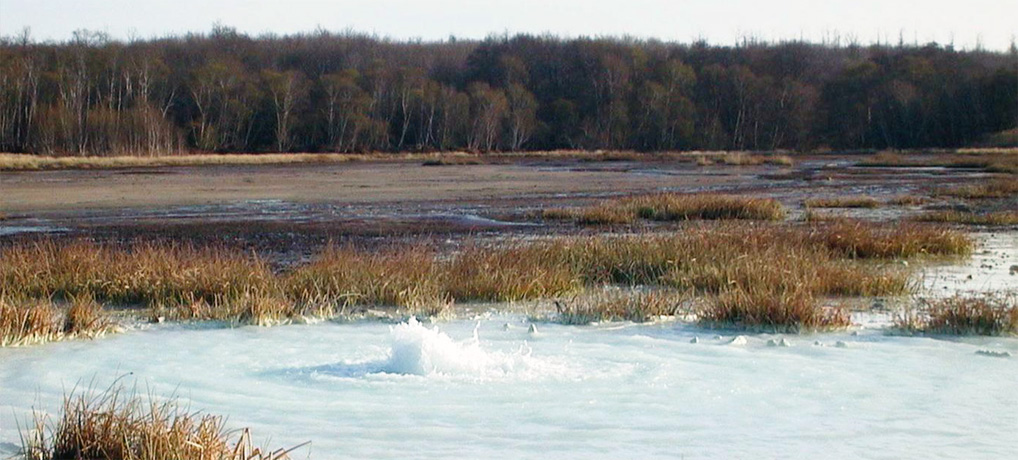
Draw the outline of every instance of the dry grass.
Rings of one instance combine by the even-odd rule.
[[[974,225],[1018,225],[1018,212],[995,212],[980,214],[966,212],[952,211],[935,211],[924,213],[913,217],[914,220],[924,222],[933,222]]]
[[[300,267],[288,275],[283,282],[289,298],[318,310],[327,310],[334,305],[341,308],[356,305],[381,306],[397,306],[413,314],[438,314],[448,306],[451,300],[442,288],[440,271],[433,250],[427,247],[395,248],[372,253],[345,247],[330,246],[310,264]]]
[[[454,301],[515,301],[559,297],[581,293],[585,288],[607,285],[667,287],[690,293],[724,296],[726,306],[739,299],[759,299],[764,293],[782,296],[805,292],[813,296],[901,295],[911,291],[908,269],[887,260],[926,255],[965,254],[973,243],[961,232],[925,224],[884,225],[845,220],[804,226],[758,222],[691,222],[679,232],[661,235],[602,236],[506,241],[486,245],[469,244],[452,253],[441,253],[428,245],[415,244],[374,251],[332,245],[310,262],[275,274],[256,256],[223,249],[144,244],[115,247],[73,242],[12,245],[0,250],[0,289],[22,305],[38,299],[67,298],[86,295],[106,304],[148,307],[153,315],[184,319],[213,319],[258,324],[273,324],[308,315],[333,316],[355,306],[393,307],[408,314],[440,315]],[[72,313],[72,324],[90,325],[90,316],[84,311]],[[606,317],[615,317],[619,308],[606,301]],[[38,323],[46,324],[45,310],[38,310]]]
[[[83,157],[59,157],[19,154],[0,154],[0,171],[22,171],[68,169],[105,169],[183,166],[238,165],[334,163],[386,158],[379,155],[324,154],[293,153],[295,154],[197,154],[145,157],[139,156]]]
[[[926,153],[918,152],[909,154],[886,151],[878,153],[871,157],[862,160],[858,164],[862,166],[879,167],[935,167],[977,169],[981,169],[987,172],[1018,174],[1018,149],[960,149],[954,152],[946,152]]]
[[[477,165],[485,164],[484,163],[481,158],[473,157],[463,157],[459,156],[451,157],[444,157],[431,158],[423,161],[421,166],[454,166]]]
[[[557,321],[563,324],[581,325],[605,321],[622,321],[647,322],[659,317],[676,315],[686,298],[673,291],[656,290],[645,292],[629,292],[621,290],[599,290],[599,291],[566,299],[556,300]]]
[[[575,268],[567,263],[569,249],[560,242],[540,243],[511,242],[495,247],[468,246],[444,266],[442,279],[449,297],[463,301],[514,301],[555,297],[579,291],[583,287],[581,275]]]
[[[1018,300],[1015,296],[991,295],[965,297],[959,296],[927,302],[924,308],[919,312],[909,311],[897,320],[897,327],[908,332],[919,332],[937,334],[962,335],[982,335],[993,336],[1018,334]]]
[[[804,200],[804,206],[812,208],[863,208],[874,209],[881,206],[881,202],[872,197],[866,196],[853,196],[851,197],[817,198]]]
[[[202,248],[178,244],[139,244],[122,247],[105,246],[87,242],[57,243],[49,241],[0,248],[0,284],[10,292],[36,298],[71,298],[81,295],[91,295],[99,302],[123,305],[181,305],[198,301],[221,303],[248,296],[253,292],[271,292],[275,278],[266,263],[253,255],[216,248]]]
[[[540,217],[547,220],[570,220],[583,225],[624,225],[631,224],[638,218],[656,221],[709,220],[782,220],[786,214],[784,207],[776,200],[765,198],[757,198],[717,194],[679,194],[663,193],[657,194],[607,200],[592,206],[573,209],[557,208],[542,210]]]
[[[902,195],[891,198],[887,203],[897,206],[920,206],[929,202],[929,200],[927,197],[915,195]]]
[[[950,256],[970,254],[973,248],[973,241],[962,232],[941,226],[912,223],[890,224],[875,224],[845,219],[815,224],[811,237],[815,242],[822,244],[848,258],[873,259],[906,258],[925,255]]]
[[[101,392],[91,390],[65,397],[62,413],[54,426],[48,427],[47,417],[36,414],[35,429],[28,433],[22,433],[24,458],[35,460],[91,459],[126,460],[161,460],[165,459],[188,460],[284,460],[294,449],[265,450],[252,446],[249,430],[227,433],[223,417],[186,411],[175,399],[160,401],[151,396],[146,400],[136,395],[126,395],[122,387],[115,386]]]
[[[583,208],[556,208],[541,210],[540,217],[545,220],[568,220],[583,225],[626,225],[634,223],[637,219],[636,213],[632,209],[609,202]]]
[[[57,305],[47,299],[26,299],[15,301],[0,295],[0,347],[27,345],[78,337],[96,337],[110,331],[113,325],[108,316],[99,304],[89,296],[80,296],[74,299],[67,305]]]
[[[819,305],[815,295],[807,289],[795,290],[785,290],[761,287],[750,289],[729,289],[711,298],[701,310],[699,314],[701,324],[711,327],[733,328],[757,331],[794,333],[807,331],[828,330],[843,328],[851,325],[849,316],[844,310],[833,308],[823,308]]]
[[[944,196],[967,199],[995,199],[1008,198],[1018,196],[1018,180],[1004,177],[1000,177],[990,181],[976,185],[969,185],[945,189],[938,192],[939,195]]]
[[[620,203],[635,209],[637,215],[646,219],[660,221],[669,221],[699,219],[713,220],[724,219],[768,220],[782,220],[786,214],[784,207],[774,199],[714,194],[694,194],[690,195],[672,194],[657,194],[626,199]]]
[[[784,166],[792,166],[795,162],[790,156],[778,154],[769,155],[759,154],[752,154],[744,152],[712,152],[710,153],[695,154],[696,164],[700,166],[722,165],[733,166],[749,166],[765,164]]]

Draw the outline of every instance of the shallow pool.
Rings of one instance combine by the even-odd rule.
[[[424,324],[320,324],[269,328],[166,325],[91,341],[76,341],[0,351],[0,457],[13,453],[18,442],[17,424],[30,416],[32,407],[55,412],[65,391],[93,379],[101,386],[120,376],[146,393],[179,395],[192,409],[227,415],[229,427],[251,427],[255,438],[277,447],[312,441],[293,458],[579,458],[1006,458],[1013,454],[1018,422],[1018,359],[976,355],[977,350],[990,349],[1018,355],[1018,338],[945,340],[891,336],[877,330],[840,334],[788,336],[791,347],[767,346],[772,335],[748,335],[744,345],[728,344],[734,337],[680,323],[567,326],[539,323],[533,334],[525,317],[495,314],[476,319]]]

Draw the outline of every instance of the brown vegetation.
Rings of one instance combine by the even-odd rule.
[[[127,460],[159,460],[166,459],[189,460],[285,460],[294,449],[265,450],[253,447],[249,430],[226,432],[224,417],[194,412],[189,412],[174,399],[158,401],[152,396],[147,401],[136,395],[126,395],[121,387],[115,386],[101,392],[90,390],[83,393],[65,396],[63,410],[53,427],[47,426],[48,420],[45,416],[36,415],[34,431],[22,434],[25,459],[40,460],[90,459]]]
[[[607,200],[596,205],[577,209],[548,209],[541,212],[542,219],[570,220],[583,225],[631,224],[638,218],[656,221],[715,220],[739,219],[744,220],[782,220],[785,215],[785,209],[780,203],[773,199],[714,194],[679,194],[664,193],[658,194]]]
[[[931,211],[913,217],[914,220],[924,222],[936,222],[957,224],[980,225],[1018,225],[1018,212],[995,212],[979,214],[967,212],[951,211]]]
[[[921,311],[910,311],[897,320],[897,325],[900,329],[910,332],[920,332],[936,334],[963,335],[986,335],[990,336],[1018,334],[1018,300],[1015,296],[993,295],[984,295],[972,297],[957,296],[949,298],[929,301]]]
[[[969,255],[973,247],[972,241],[964,233],[944,227],[911,223],[897,224],[874,224],[844,219],[818,224],[811,236],[814,240],[849,258],[905,258],[923,255]]]
[[[927,197],[915,195],[900,195],[889,200],[888,203],[898,206],[920,206],[930,201]]]
[[[760,287],[751,289],[730,289],[712,297],[699,312],[700,322],[706,326],[742,329],[771,332],[798,332],[837,329],[851,325],[849,315],[841,309],[820,307],[814,294],[807,289],[799,290],[785,290]]]
[[[939,191],[938,195],[967,199],[997,199],[1018,196],[1018,181],[1011,178],[1003,177],[999,177],[993,180],[976,185],[970,185],[950,188]]]
[[[858,165],[874,167],[941,167],[950,168],[981,169],[987,172],[1014,174],[1018,173],[1018,149],[960,149],[955,153],[939,153],[927,154],[921,153],[909,154],[890,152],[880,152],[873,156],[860,161]]]
[[[600,290],[571,298],[556,300],[557,321],[564,324],[585,324],[604,321],[623,321],[646,322],[658,317],[675,315],[681,307],[685,297],[673,291],[657,290],[645,292],[628,292],[620,290]]]
[[[765,164],[783,166],[791,166],[795,163],[790,156],[786,155],[773,154],[769,155],[757,154],[751,154],[743,152],[720,152],[716,153],[695,153],[696,164],[700,166],[720,165],[735,166],[745,166]]]
[[[800,227],[763,223],[691,223],[681,232],[665,235],[575,237],[538,241],[511,241],[488,245],[470,244],[449,255],[420,244],[373,251],[332,245],[310,262],[277,274],[257,257],[224,249],[145,244],[114,247],[79,242],[59,244],[53,242],[13,245],[0,250],[0,290],[17,299],[75,298],[86,295],[105,304],[148,307],[154,316],[188,319],[213,319],[269,324],[307,315],[332,316],[355,306],[395,307],[407,314],[439,314],[454,301],[513,301],[559,297],[583,291],[584,287],[611,284],[628,286],[657,285],[694,293],[724,295],[726,306],[739,299],[759,300],[764,293],[778,295],[895,295],[909,292],[908,270],[879,261],[923,255],[965,254],[972,243],[960,232],[934,226],[915,224],[892,226],[843,221]],[[90,324],[89,316],[81,312],[70,324]]]
[[[112,325],[102,307],[89,296],[82,295],[75,298],[67,305],[57,305],[47,299],[24,299],[14,300],[5,296],[0,296],[0,347],[34,344],[74,337],[94,337],[109,331]]]
[[[867,196],[854,196],[850,197],[818,198],[807,199],[803,202],[806,207],[817,208],[867,208],[872,209],[877,208],[882,204],[877,199]]]

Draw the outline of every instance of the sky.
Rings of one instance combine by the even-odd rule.
[[[0,0],[0,36],[16,35],[29,26],[33,40],[67,40],[75,29],[102,30],[115,39],[149,38],[209,31],[216,22],[249,34],[309,32],[319,28],[334,31],[352,30],[395,39],[443,40],[451,36],[480,39],[493,33],[550,33],[564,37],[613,35],[687,42],[703,38],[713,44],[733,44],[745,36],[773,41],[799,39],[814,41],[841,39],[841,43],[906,42],[953,44],[956,48],[1006,50],[1018,32],[1018,0],[671,0],[225,0]]]

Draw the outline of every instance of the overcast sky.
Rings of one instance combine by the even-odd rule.
[[[746,35],[773,40],[805,38],[814,41],[837,35],[863,43],[907,41],[953,43],[956,47],[973,48],[978,42],[986,49],[1006,50],[1018,30],[1018,0],[671,0],[257,0],[0,0],[0,35],[13,35],[28,26],[35,40],[65,40],[77,29],[103,30],[116,39],[145,38],[210,30],[216,21],[254,35],[266,32],[281,34],[313,30],[319,27],[337,32],[348,29],[399,39],[418,38],[437,41],[453,35],[464,38],[482,38],[491,33],[546,32],[568,37],[583,35],[624,35],[687,42],[702,37],[715,44],[731,44]]]

